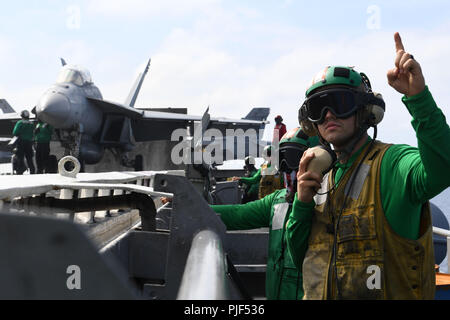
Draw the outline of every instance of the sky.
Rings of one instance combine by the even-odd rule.
[[[171,0],[159,1],[137,0],[83,0],[77,1],[35,0],[1,1],[0,32],[0,98],[5,98],[16,110],[31,109],[50,85],[54,83],[61,65],[59,58],[63,57],[68,63],[82,66],[90,70],[93,80],[107,100],[124,102],[137,76],[144,68],[148,59],[152,57],[152,64],[136,104],[137,107],[187,107],[190,114],[201,115],[209,105],[212,116],[242,118],[254,107],[271,107],[271,113],[265,136],[270,139],[275,116],[281,114],[288,129],[298,126],[297,115],[308,85],[315,74],[328,65],[354,66],[356,70],[367,74],[375,91],[383,95],[387,108],[384,120],[379,126],[378,138],[386,142],[418,145],[410,123],[411,117],[401,101],[401,95],[387,85],[386,72],[393,67],[395,55],[393,35],[397,30],[402,36],[406,51],[413,53],[421,65],[428,85],[439,106],[448,118],[450,114],[450,96],[447,89],[450,79],[448,60],[450,56],[450,3],[446,1],[370,1],[335,1],[269,0],[265,1],[237,0]]]

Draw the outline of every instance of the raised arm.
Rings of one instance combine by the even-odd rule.
[[[411,54],[406,52],[399,33],[395,33],[394,37],[396,54],[395,67],[387,72],[388,82],[395,90],[405,95],[402,100],[413,118],[412,124],[417,136],[419,153],[415,154],[405,146],[393,146],[386,156],[393,159],[389,165],[397,167],[398,175],[406,182],[404,187],[408,190],[412,201],[423,202],[437,195],[450,185],[450,129],[442,112],[437,106],[425,83],[420,64]]]

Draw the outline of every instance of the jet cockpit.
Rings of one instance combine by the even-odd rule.
[[[89,71],[81,67],[72,65],[65,65],[61,70],[58,76],[57,81],[58,84],[65,83],[70,83],[74,84],[78,86],[82,86],[92,84],[92,79]]]

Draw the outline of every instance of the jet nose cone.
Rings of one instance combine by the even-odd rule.
[[[40,100],[38,104],[36,109],[38,118],[43,121],[49,124],[55,128],[63,129],[69,126],[68,121],[70,114],[70,103],[66,96],[60,93],[50,92],[52,93],[46,93]]]

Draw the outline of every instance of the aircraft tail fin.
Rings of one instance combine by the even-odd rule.
[[[67,64],[64,58],[60,58],[62,66],[64,67],[66,64],[67,66]]]
[[[268,145],[267,141],[262,141],[263,138],[266,125],[266,124],[270,123],[267,120],[270,114],[271,109],[269,108],[263,108],[259,107],[261,108],[253,108],[250,112],[244,119],[246,120],[250,120],[261,121],[260,129],[258,135],[258,156],[262,155],[262,151],[265,146]]]
[[[150,59],[143,73],[139,74],[139,75],[135,83],[132,88],[128,97],[124,104],[130,107],[134,107],[136,101],[145,77],[149,69],[151,63],[151,59]]]
[[[2,110],[4,114],[9,113],[15,113],[15,111],[9,104],[5,99],[0,99],[0,109]]]
[[[253,108],[248,115],[244,118],[243,119],[247,120],[266,121],[270,113],[270,108]]]

